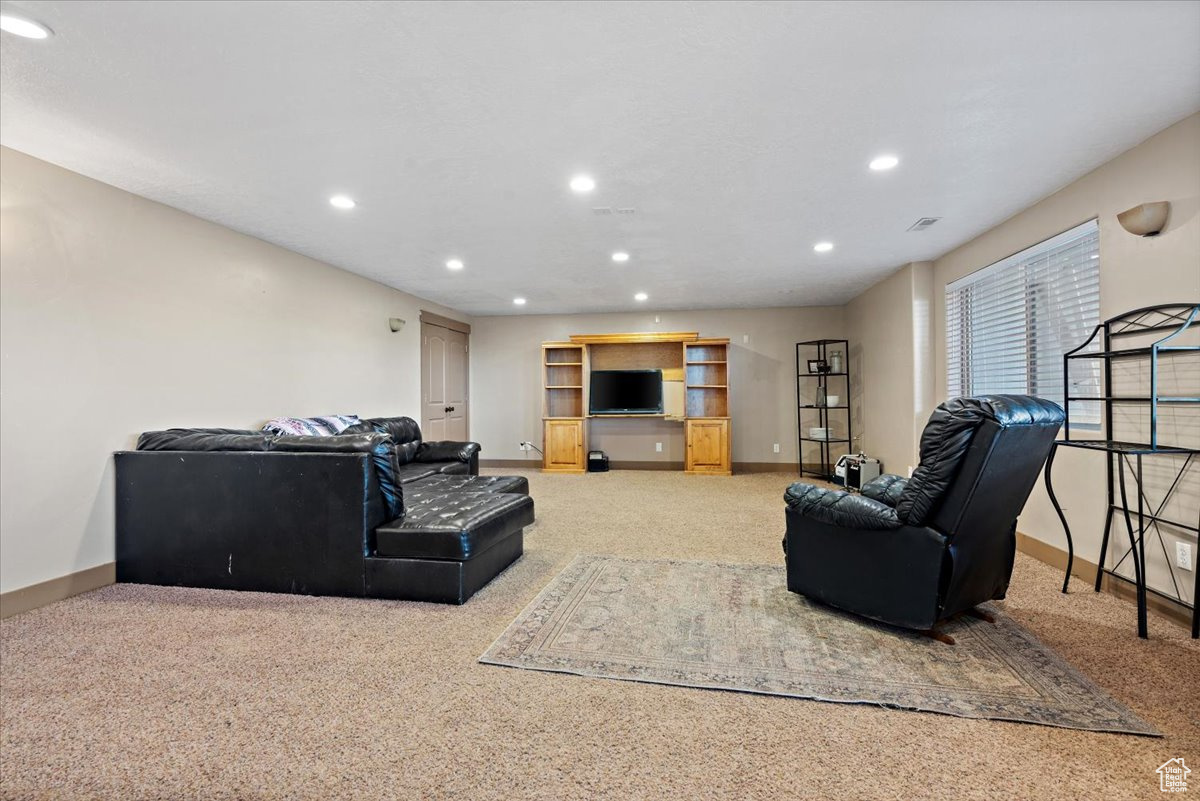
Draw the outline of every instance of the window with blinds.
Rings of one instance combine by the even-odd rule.
[[[1063,354],[1084,342],[1099,322],[1099,241],[1097,220],[1092,220],[989,266],[946,286],[946,338],[949,397],[1002,393],[1030,394],[1065,404]],[[1071,397],[1098,397],[1101,393],[1100,359],[1073,360],[1069,381]],[[1099,426],[1101,406],[1097,403],[1072,404],[1072,423]]]

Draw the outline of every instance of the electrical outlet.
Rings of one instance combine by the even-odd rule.
[[[656,442],[655,445],[655,451],[661,453],[663,450],[663,443],[661,442]]]
[[[775,453],[779,453],[781,452],[780,445],[779,443],[774,443],[773,448],[773,452]]]
[[[744,334],[743,337],[743,344],[749,344],[750,342],[750,335],[748,334]]]
[[[1184,570],[1193,570],[1192,552],[1190,543],[1182,542],[1176,542],[1176,556],[1177,566]]]
[[[532,444],[529,442],[523,441],[519,443],[519,449],[523,451],[528,451],[532,449]]]

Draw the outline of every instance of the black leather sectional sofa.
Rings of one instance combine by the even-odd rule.
[[[136,450],[115,454],[117,581],[210,588],[462,603],[523,554],[523,529],[534,521],[534,505],[523,476],[478,477],[478,443],[423,441],[416,421],[403,417],[366,420],[336,436],[312,437],[226,429],[175,429],[143,433]]]

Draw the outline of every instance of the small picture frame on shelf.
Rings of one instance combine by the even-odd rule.
[[[808,372],[811,374],[824,374],[829,372],[829,367],[827,361],[820,359],[809,359],[807,362]]]

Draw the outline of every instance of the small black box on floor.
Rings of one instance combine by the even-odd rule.
[[[590,451],[588,455],[587,464],[587,472],[609,472],[609,459],[603,451]]]

